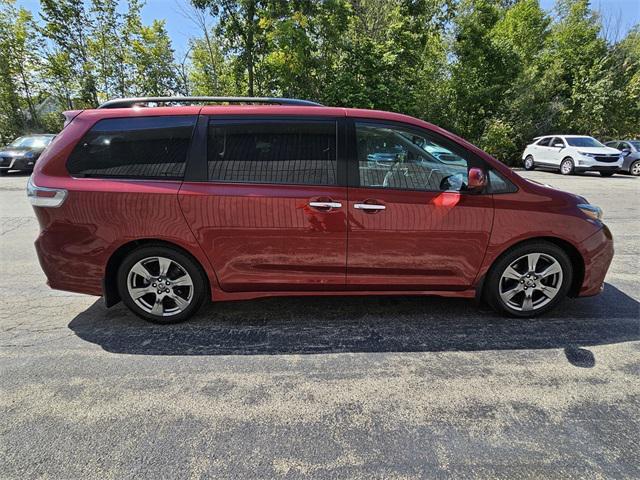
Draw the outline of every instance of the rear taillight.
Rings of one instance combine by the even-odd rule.
[[[63,189],[40,187],[34,184],[32,179],[30,176],[27,186],[27,196],[32,206],[57,208],[62,205],[67,196],[67,190]]]

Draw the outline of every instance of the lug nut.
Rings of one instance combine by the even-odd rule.
[[[152,286],[155,287],[157,286],[156,283],[153,283]]]

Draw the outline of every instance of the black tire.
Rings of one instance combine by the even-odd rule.
[[[486,301],[494,310],[516,317],[532,317],[540,315],[555,307],[567,294],[573,279],[573,268],[567,253],[560,247],[550,242],[539,240],[534,240],[515,246],[503,254],[495,261],[487,275],[483,293]],[[531,253],[540,253],[553,258],[559,263],[562,269],[562,278],[557,294],[547,303],[533,310],[527,311],[518,310],[505,303],[500,295],[500,286],[502,275],[509,266],[520,258]]]
[[[609,172],[601,171],[599,172],[602,177],[611,177],[617,172]]]
[[[201,266],[191,257],[178,249],[159,244],[149,244],[133,250],[122,262],[118,269],[117,276],[117,285],[120,296],[124,304],[135,314],[141,318],[154,323],[163,324],[179,323],[185,321],[197,312],[205,299],[209,295],[207,278]],[[180,269],[184,270],[191,278],[193,285],[193,292],[188,305],[182,311],[166,316],[159,316],[144,310],[132,297],[128,289],[128,276],[132,268],[140,261],[151,257],[165,257],[173,262],[171,269],[181,275]],[[159,303],[174,303],[174,308],[178,306],[176,302],[163,300]],[[172,295],[176,293],[175,289],[184,287],[171,286]],[[156,293],[152,292],[153,298],[157,298]],[[171,273],[166,275],[170,281]],[[186,287],[188,292],[190,287]]]
[[[535,169],[535,163],[533,158],[532,155],[529,155],[525,158],[524,163],[524,169],[530,171]]]
[[[635,160],[637,161],[632,162],[630,166],[629,167],[629,173],[632,175],[636,176],[640,176],[640,160]]]
[[[560,167],[560,173],[564,175],[573,175],[575,171],[575,166],[573,160],[570,158],[566,158],[562,160]]]

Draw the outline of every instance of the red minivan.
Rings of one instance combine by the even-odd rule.
[[[613,255],[612,235],[601,221],[601,210],[583,198],[523,179],[503,164],[461,138],[431,124],[405,115],[379,111],[326,107],[303,100],[261,98],[165,97],[112,100],[93,110],[66,112],[67,124],[39,160],[27,188],[41,229],[34,245],[51,288],[102,296],[109,307],[122,300],[136,315],[153,322],[170,323],[187,319],[208,299],[219,301],[290,295],[436,295],[479,299],[508,314],[526,318],[549,310],[565,296],[587,296],[599,293]]]

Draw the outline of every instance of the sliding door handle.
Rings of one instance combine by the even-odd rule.
[[[357,203],[353,205],[355,209],[366,210],[376,211],[385,210],[386,206],[384,205],[376,204],[358,203]]]

